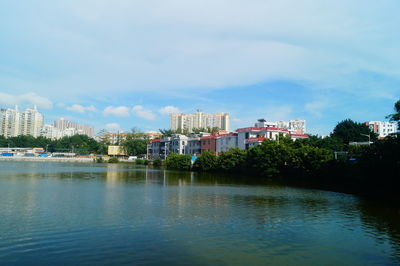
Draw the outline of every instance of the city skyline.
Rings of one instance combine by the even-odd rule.
[[[393,104],[399,97],[400,80],[398,76],[400,59],[396,52],[400,42],[397,32],[400,20],[397,14],[397,1],[338,1],[294,3],[290,1],[269,2],[261,1],[204,1],[200,3],[175,0],[157,3],[118,1],[111,5],[106,1],[90,1],[83,3],[79,1],[59,2],[41,0],[34,3],[27,2],[22,5],[12,2],[1,3],[0,12],[0,31],[2,35],[0,75],[0,106],[12,108],[16,103],[24,108],[38,106],[47,119],[55,120],[61,117],[103,129],[129,131],[133,126],[145,131],[169,127],[168,115],[172,112],[192,113],[198,108],[210,113],[226,112],[231,114],[231,128],[243,127],[262,117],[270,121],[297,119],[307,120],[309,133],[327,135],[339,121],[349,118],[359,122],[368,121],[383,121],[386,115],[392,113]]]

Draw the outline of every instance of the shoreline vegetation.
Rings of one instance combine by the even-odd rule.
[[[197,158],[194,163],[190,160],[193,156],[170,153],[164,162],[159,158],[152,161],[137,159],[133,162],[138,165],[151,165],[156,168],[161,167],[172,170],[207,172],[226,174],[234,176],[245,176],[253,181],[276,180],[290,184],[299,183],[304,184],[308,187],[355,194],[371,197],[394,198],[399,198],[398,188],[400,184],[400,134],[395,134],[381,139],[364,124],[347,119],[337,124],[330,136],[323,138],[315,136],[294,141],[288,137],[280,136],[279,141],[271,140],[265,140],[259,145],[246,150],[235,148],[217,155],[208,151],[203,151]],[[21,136],[7,139],[0,136],[0,147],[7,147],[10,142],[19,147],[40,146],[48,146],[49,150],[67,149],[71,147],[89,153],[99,154],[103,152],[107,144],[82,135],[76,135],[53,141],[42,137]],[[129,139],[123,143],[129,155],[137,155],[144,150],[146,140]],[[116,163],[121,161],[117,158],[111,158],[107,161],[101,156],[96,155],[92,158],[76,158],[76,161],[95,162],[101,163],[105,162]],[[400,121],[400,100],[395,103],[395,113],[388,116],[392,121]],[[0,158],[0,160],[34,160],[29,158]],[[57,161],[75,161],[64,158],[53,159]],[[52,158],[43,158],[43,161],[53,161]],[[360,145],[349,145],[350,142],[360,143]],[[365,145],[366,137],[369,141]]]

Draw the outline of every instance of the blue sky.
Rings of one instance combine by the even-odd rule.
[[[0,2],[0,107],[8,107],[17,104],[24,108],[36,104],[48,122],[61,117],[93,125],[98,129],[125,130],[136,127],[146,131],[169,127],[168,113],[175,111],[190,112],[200,109],[206,112],[231,112],[233,128],[252,125],[257,118],[264,118],[270,121],[300,118],[307,120],[308,132],[328,135],[338,121],[348,118],[358,121],[381,120],[392,111],[394,102],[400,98],[400,1],[338,0],[327,1],[211,0],[159,0],[131,1],[125,0],[17,1],[5,0]]]

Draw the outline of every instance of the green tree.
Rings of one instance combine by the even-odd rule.
[[[394,109],[395,113],[389,115],[385,118],[389,118],[392,122],[393,121],[399,122],[400,120],[400,100],[398,100],[394,105]],[[400,123],[398,123],[398,128],[400,131]]]
[[[148,137],[143,133],[140,132],[137,128],[133,128],[131,133],[127,135],[125,139],[121,142],[121,147],[122,145],[128,155],[133,156],[140,155],[148,153],[147,152]]]
[[[189,170],[191,166],[191,157],[190,155],[186,155],[180,154],[173,153],[169,154],[166,160],[166,165],[167,169],[180,170]]]
[[[248,152],[247,162],[249,169],[259,174],[266,176],[274,176],[289,173],[294,169],[298,168],[299,160],[294,148],[290,146],[284,144],[265,140],[262,144],[250,149]]]
[[[245,167],[247,154],[245,150],[242,150],[238,148],[232,148],[225,152],[221,153],[217,158],[217,162],[218,168],[224,171],[236,172],[239,171],[243,170]]]
[[[346,119],[338,123],[335,127],[332,134],[331,133],[331,137],[337,138],[342,140],[344,144],[348,144],[350,142],[363,142],[368,141],[368,137],[364,136],[366,135],[370,135],[371,141],[373,141],[377,139],[377,134],[376,134],[370,130],[370,128],[366,125],[362,123],[357,123],[350,119]]]
[[[208,151],[204,151],[196,160],[193,166],[194,169],[196,170],[205,171],[209,171],[216,170],[218,165],[217,162],[217,156],[213,153]]]

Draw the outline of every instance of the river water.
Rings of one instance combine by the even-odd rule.
[[[77,164],[41,162],[0,162],[0,265],[52,265],[56,264],[83,265],[149,264],[158,265],[322,265],[383,265],[400,263],[400,209],[382,202],[364,200],[352,195],[271,184],[256,185],[221,176],[167,171],[121,164]]]

